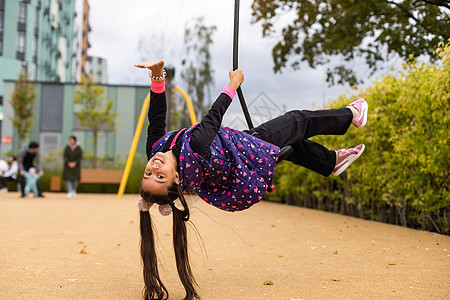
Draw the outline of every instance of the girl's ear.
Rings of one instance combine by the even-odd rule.
[[[174,181],[178,186],[180,183],[179,173],[177,172],[176,171]]]

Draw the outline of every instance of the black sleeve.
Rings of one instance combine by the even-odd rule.
[[[207,159],[209,159],[210,155],[210,148],[211,144],[219,129],[222,122],[223,116],[231,103],[232,99],[226,93],[221,93],[217,99],[212,106],[210,110],[201,122],[196,128],[193,132],[190,143],[192,150]]]
[[[149,160],[152,149],[153,144],[161,138],[165,134],[166,120],[166,112],[167,108],[165,92],[161,93],[154,93],[152,90],[150,93],[150,103],[148,113],[148,119],[150,123],[148,127],[147,135],[146,150],[147,158]]]
[[[25,157],[27,151],[25,146],[19,150],[17,157],[18,166],[20,171],[24,171],[24,166],[23,161]]]

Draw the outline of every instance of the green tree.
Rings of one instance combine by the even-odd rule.
[[[289,64],[293,69],[299,69],[302,62],[307,62],[312,68],[329,63],[331,57],[342,57],[346,63],[327,69],[327,81],[331,84],[342,84],[347,83],[354,85],[363,82],[348,65],[349,61],[354,61],[358,58],[363,59],[373,74],[396,54],[406,61],[412,53],[416,58],[422,55],[431,56],[432,61],[438,57],[431,55],[437,44],[450,38],[450,5],[448,1],[442,0],[324,0],[320,1],[310,0],[254,0],[252,4],[253,23],[261,22],[263,36],[269,36],[275,33],[274,26],[275,22],[281,19],[285,20],[293,14],[293,21],[284,26],[281,32],[281,38],[275,45],[272,50],[275,72],[279,72]]]
[[[33,110],[35,102],[36,94],[34,90],[35,85],[29,82],[27,75],[28,74],[20,73],[17,81],[15,85],[15,88],[11,98],[10,103],[14,111],[14,116],[9,118],[11,121],[13,126],[16,130],[18,135],[18,147],[21,148],[23,140],[27,138],[31,132],[32,125],[34,117]]]
[[[206,99],[210,99],[210,89],[214,83],[213,76],[214,71],[211,65],[211,57],[210,48],[213,43],[212,35],[216,29],[216,26],[205,26],[203,17],[195,18],[193,26],[188,25],[185,29],[185,35],[184,39],[186,47],[186,56],[182,61],[183,70],[181,74],[182,79],[187,83],[187,94],[193,99],[195,108],[199,119],[206,114],[209,109],[209,104]]]
[[[107,101],[105,96],[103,87],[99,85],[90,77],[87,78],[82,75],[81,84],[76,91],[73,101],[74,104],[78,104],[81,108],[78,112],[73,113],[79,120],[81,126],[93,133],[93,143],[94,147],[93,158],[93,168],[97,168],[97,146],[98,136],[101,131],[116,131],[115,122],[115,118],[118,114],[111,112],[113,105],[113,101]]]

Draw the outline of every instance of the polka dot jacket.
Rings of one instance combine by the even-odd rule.
[[[178,168],[182,190],[188,192],[194,192],[206,202],[220,209],[231,212],[244,210],[260,201],[272,177],[280,151],[279,147],[240,131],[234,129],[221,127],[210,146],[211,154],[210,159],[207,160],[192,150],[189,144],[195,125],[186,130],[182,138]],[[166,134],[153,145],[151,156],[162,150],[169,137],[177,131],[173,131]]]

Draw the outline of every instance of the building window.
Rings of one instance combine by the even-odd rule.
[[[39,37],[35,36],[33,38],[32,48],[32,52],[34,56],[37,56],[37,48],[38,38]]]
[[[22,2],[20,2],[19,5],[19,15],[18,17],[19,23],[25,23],[26,19],[26,4]]]
[[[3,20],[4,12],[0,6],[0,34],[4,33],[3,32]]]
[[[23,31],[19,31],[17,37],[17,51],[20,52],[24,53],[25,51],[25,32]]]
[[[28,67],[26,62],[24,61],[23,60],[20,64],[20,72],[24,74],[27,74],[28,72]]]
[[[0,7],[0,55],[2,55],[3,45],[3,14],[4,14],[3,10],[1,10],[2,8]]]
[[[3,0],[0,0],[0,55],[4,54],[3,53],[3,36],[4,12],[4,6],[5,4]]]
[[[23,31],[18,31],[17,40],[17,52],[23,54],[25,53],[25,32]]]
[[[39,11],[37,8],[35,11],[35,21],[34,19],[35,23],[35,28],[39,28]]]
[[[4,14],[3,7],[0,6],[0,55],[2,55],[2,54],[3,46],[2,48],[3,42],[3,24]]]
[[[49,14],[50,23],[54,30],[59,28],[58,20],[59,22],[59,7],[58,0],[50,0],[50,16]]]

